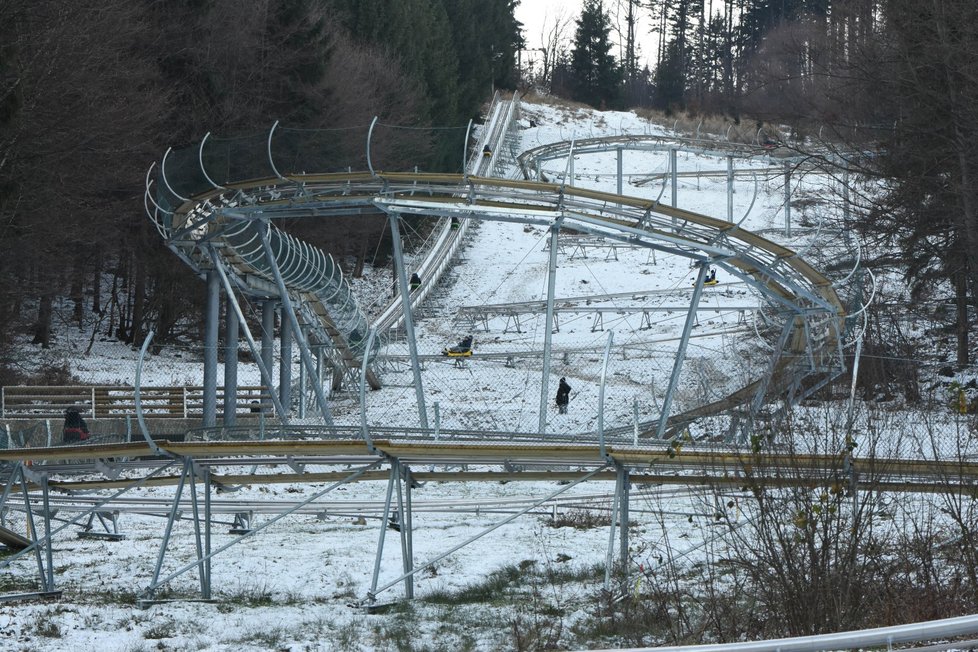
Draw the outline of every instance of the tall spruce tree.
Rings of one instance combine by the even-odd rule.
[[[605,11],[601,0],[586,0],[577,24],[571,57],[572,91],[573,99],[598,107],[620,107],[622,72],[611,52],[612,46],[610,35],[611,28],[609,16]]]

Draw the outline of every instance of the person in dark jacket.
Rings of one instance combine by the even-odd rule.
[[[565,377],[560,377],[559,386],[557,391],[555,400],[560,414],[566,414],[568,410],[569,398],[570,398],[571,386],[567,383]]]
[[[69,407],[65,412],[65,417],[63,429],[63,443],[76,443],[88,439],[90,435],[87,424],[81,415],[78,407]]]
[[[414,291],[421,287],[422,281],[418,273],[413,273],[410,279],[409,284],[410,290]]]

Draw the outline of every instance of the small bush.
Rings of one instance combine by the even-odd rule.
[[[59,626],[53,619],[52,614],[48,613],[40,616],[37,620],[35,626],[35,631],[37,635],[48,638],[61,638],[62,634]]]
[[[585,530],[608,527],[611,525],[611,517],[609,512],[598,512],[587,509],[575,509],[562,514],[558,514],[556,518],[552,519],[547,522],[549,526],[554,528],[569,527],[580,530]]]
[[[167,619],[152,626],[143,632],[143,638],[153,640],[159,640],[176,636],[177,632],[176,623],[171,619]]]

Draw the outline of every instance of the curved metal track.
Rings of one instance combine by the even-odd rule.
[[[459,175],[379,173],[303,175],[284,181],[272,178],[251,180],[197,195],[173,209],[173,221],[186,225],[182,231],[221,234],[228,227],[253,221],[293,217],[318,217],[371,208],[391,213],[530,223],[550,228],[557,220],[574,230],[682,256],[702,265],[717,265],[754,288],[769,302],[790,315],[790,334],[785,345],[786,354],[772,372],[771,390],[783,390],[786,382],[798,383],[799,374],[835,375],[841,371],[840,340],[846,311],[830,280],[786,247],[721,220],[647,200],[547,183]],[[228,193],[238,193],[253,198],[249,204],[217,208]],[[750,389],[714,406],[717,411],[752,398]]]
[[[358,371],[364,356],[368,330],[371,326],[383,333],[398,326],[403,318],[401,301],[393,301],[371,324],[356,301],[339,265],[327,253],[283,232],[262,215],[264,207],[281,200],[291,202],[315,196],[305,190],[302,175],[282,176],[285,163],[277,160],[272,146],[277,123],[268,134],[265,168],[276,175],[255,185],[230,183],[215,171],[222,164],[231,167],[231,161],[217,160],[207,148],[208,136],[188,151],[197,155],[188,169],[174,169],[169,150],[158,167],[155,194],[149,172],[146,187],[146,210],[170,248],[199,274],[220,265],[240,293],[260,298],[273,297],[280,293],[275,279],[279,273],[293,299],[298,321],[314,335],[317,344],[331,346],[334,367]],[[475,152],[466,161],[467,174],[491,174],[516,156],[510,147],[518,113],[518,98],[503,101],[498,93],[491,104],[487,126]],[[460,245],[468,224],[450,224],[447,220],[436,231],[433,245],[416,270],[424,281],[411,298],[412,306],[421,303],[441,276]],[[372,368],[367,370],[367,380],[374,389],[380,388],[380,380]],[[348,213],[377,212],[361,204],[344,209]],[[241,209],[258,208],[260,212],[235,219]],[[490,147],[491,156],[483,156],[482,147]]]

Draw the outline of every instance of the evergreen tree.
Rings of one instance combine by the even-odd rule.
[[[654,78],[655,91],[653,105],[671,114],[674,110],[680,110],[685,107],[685,87],[686,81],[683,70],[682,45],[676,40],[672,40],[668,44],[663,58],[657,67]]]
[[[622,72],[611,53],[612,45],[609,34],[611,30],[609,16],[604,10],[602,0],[586,0],[577,24],[571,60],[573,99],[596,106],[618,107],[620,103]]]

